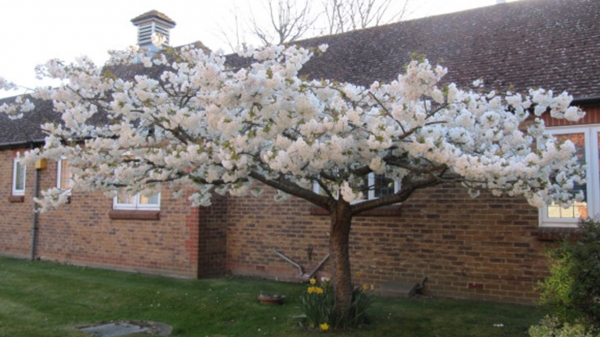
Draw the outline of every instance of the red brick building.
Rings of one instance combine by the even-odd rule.
[[[544,250],[555,233],[575,230],[578,216],[600,214],[600,189],[598,160],[600,129],[600,14],[596,2],[587,0],[524,0],[302,41],[303,46],[330,45],[326,53],[310,61],[303,71],[307,75],[363,84],[394,79],[415,52],[449,67],[446,81],[466,85],[482,77],[488,89],[513,90],[541,87],[559,92],[567,90],[588,114],[578,125],[552,124],[555,133],[577,140],[588,165],[587,202],[565,210],[550,208],[537,211],[520,198],[497,198],[487,194],[472,200],[462,187],[450,185],[421,190],[404,203],[355,217],[351,237],[351,262],[357,281],[381,285],[390,281],[416,282],[427,276],[426,291],[431,295],[522,303],[530,303],[536,299],[535,285],[548,271]],[[300,269],[277,254],[282,253],[310,273],[327,255],[329,217],[306,201],[292,198],[280,203],[273,202],[273,192],[257,198],[224,197],[215,199],[211,208],[194,208],[184,199],[172,199],[167,189],[153,200],[137,199],[123,203],[98,193],[73,192],[67,205],[56,211],[34,215],[32,199],[37,190],[61,184],[59,163],[53,162],[27,167],[20,165],[15,153],[43,144],[43,136],[38,129],[39,122],[52,117],[52,106],[42,102],[31,115],[16,121],[0,116],[0,195],[0,254],[81,265],[192,278],[224,275],[228,273],[284,280],[299,280]],[[172,20],[156,11],[136,18],[133,23],[158,22],[168,29],[174,26]],[[326,261],[319,272],[328,273]]]

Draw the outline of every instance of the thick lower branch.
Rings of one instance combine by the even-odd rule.
[[[256,172],[251,172],[250,177],[264,184],[289,194],[306,200],[321,208],[329,210],[330,208],[329,204],[330,198],[318,194],[310,190],[301,187],[295,184],[291,183],[284,179],[273,180],[265,178],[264,176]]]
[[[392,195],[379,198],[351,205],[351,211],[353,216],[366,211],[402,202],[408,199],[412,194],[416,190],[434,186],[444,183],[445,182],[432,175],[429,179],[416,181],[403,181],[400,191]]]

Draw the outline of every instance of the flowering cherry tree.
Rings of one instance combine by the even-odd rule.
[[[260,194],[265,186],[277,190],[276,200],[291,196],[302,198],[330,212],[330,247],[337,316],[342,317],[348,313],[352,290],[348,245],[352,218],[362,212],[404,201],[417,190],[445,183],[461,183],[474,198],[483,189],[496,195],[523,196],[532,206],[541,207],[550,202],[568,205],[579,197],[572,192],[574,185],[584,182],[584,170],[577,162],[574,145],[570,141],[560,142],[548,134],[539,116],[544,113],[573,121],[582,117],[582,111],[569,105],[572,97],[539,89],[523,93],[484,92],[478,80],[470,90],[461,90],[454,84],[440,85],[446,69],[423,60],[410,62],[403,73],[390,83],[373,83],[369,88],[326,80],[306,80],[298,72],[317,50],[292,47],[273,46],[247,52],[242,56],[254,59],[248,67],[230,67],[224,57],[190,48],[174,49],[148,56],[134,48],[121,52],[111,52],[111,59],[105,67],[98,67],[85,57],[69,65],[54,59],[37,70],[41,76],[62,80],[63,84],[55,88],[40,88],[31,93],[34,98],[53,101],[58,121],[41,125],[47,135],[45,145],[26,154],[24,160],[68,158],[76,190],[101,190],[114,196],[118,189],[153,194],[165,185],[181,196],[192,187],[193,193],[189,198],[194,205],[209,205],[213,193],[235,195]],[[371,173],[385,176],[400,185],[395,193],[367,201],[368,184],[365,179]],[[39,202],[43,211],[66,201],[64,193],[55,188],[45,191]],[[11,105],[3,105],[0,109],[15,117],[35,108],[26,96]],[[119,76],[120,70],[136,68],[141,70],[134,76]],[[14,85],[0,78],[0,85],[8,89]]]

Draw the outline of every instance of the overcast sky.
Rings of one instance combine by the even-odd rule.
[[[177,46],[200,40],[211,49],[215,50],[221,48],[230,51],[220,33],[231,19],[231,10],[234,4],[241,8],[243,13],[247,13],[249,0],[108,0],[101,1],[79,0],[15,0],[2,2],[2,17],[0,21],[0,30],[3,40],[0,56],[0,76],[26,87],[33,87],[37,85],[34,73],[35,66],[51,58],[58,58],[68,61],[79,55],[89,55],[96,63],[103,63],[107,57],[106,51],[112,49],[121,49],[136,43],[137,29],[130,23],[131,19],[150,10],[155,9],[167,15],[178,24],[171,32],[171,45]],[[415,7],[412,11],[412,16],[429,16],[476,7],[495,5],[497,0],[411,0]],[[257,0],[252,0],[253,12],[258,18],[264,11]],[[8,96],[0,90],[0,97]]]

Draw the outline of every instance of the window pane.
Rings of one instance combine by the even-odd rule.
[[[160,194],[156,194],[148,196],[145,196],[140,194],[139,201],[140,199],[139,203],[142,205],[157,205],[159,204],[159,200]]]
[[[575,194],[582,190],[584,197],[584,201],[580,202],[575,202],[571,207],[563,208],[556,204],[552,204],[547,207],[547,214],[548,218],[573,218],[588,217],[588,208],[587,204],[588,196],[586,185],[575,184],[573,192]],[[567,140],[571,140],[574,144],[576,148],[576,155],[579,162],[584,163],[585,161],[585,133],[574,133],[572,134],[567,134],[553,135],[558,139],[563,141]]]
[[[371,199],[373,194],[372,191],[372,187],[370,183],[372,179],[372,173],[371,173],[366,176],[362,178],[362,183],[360,187],[359,188],[365,199]]]
[[[25,186],[25,166],[19,161],[17,161],[15,165],[15,190],[24,190]]]
[[[123,191],[120,191],[117,196],[117,203],[120,204],[135,204],[135,195],[131,195]]]
[[[387,178],[383,175],[375,175],[374,180],[374,186],[372,187],[374,190],[374,198],[378,198],[395,194],[395,185],[393,180]]]
[[[71,188],[72,186],[70,176],[69,165],[68,160],[64,159],[60,160],[59,164],[60,166],[59,185],[58,187],[63,190],[67,190]]]
[[[391,195],[395,193],[395,185],[394,181],[385,177],[385,175],[376,175],[371,172],[368,176],[363,179],[364,186],[363,191],[365,197],[368,196],[368,199],[374,199],[382,197]]]

